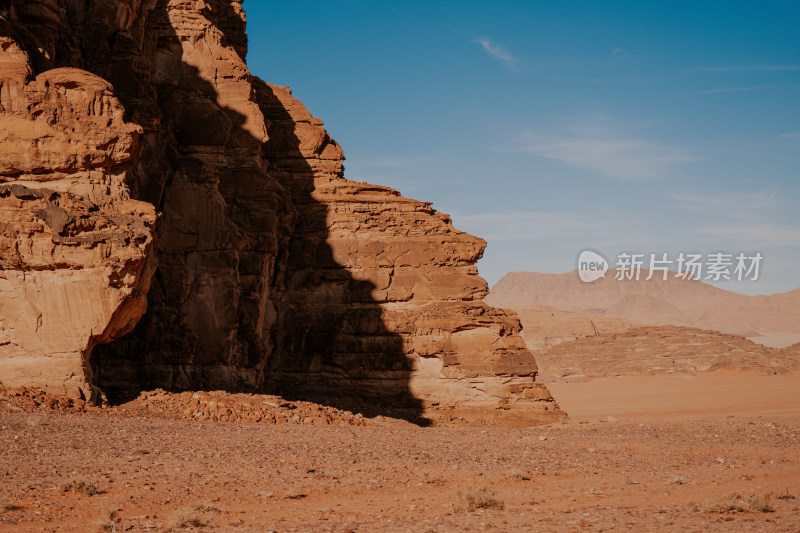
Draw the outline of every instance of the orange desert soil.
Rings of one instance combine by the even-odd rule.
[[[522,429],[438,428],[392,427],[392,420],[374,420],[320,406],[250,395],[152,393],[126,406],[109,409],[89,408],[21,390],[5,391],[0,402],[0,476],[0,531],[317,531],[800,531],[800,373],[769,376],[738,373],[708,373],[692,377],[660,376],[625,377],[555,385],[552,392],[573,418],[568,422]],[[213,421],[226,410],[239,414],[228,418],[252,421]],[[79,490],[62,490],[71,481]],[[230,409],[242,401],[250,407]]]

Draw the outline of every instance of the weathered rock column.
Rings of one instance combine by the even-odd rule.
[[[75,398],[98,400],[98,390],[93,387],[89,356],[93,347],[128,333],[145,311],[147,290],[155,267],[153,240],[156,217],[153,205],[131,199],[125,182],[126,173],[141,150],[140,127],[123,121],[123,109],[108,82],[85,71],[69,68],[52,69],[33,78],[26,53],[9,37],[0,38],[0,251],[0,380],[5,386],[28,385]]]

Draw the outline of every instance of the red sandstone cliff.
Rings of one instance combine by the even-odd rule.
[[[11,37],[0,37],[3,53],[0,65],[0,380],[5,384],[25,384],[43,387],[60,394],[89,398],[96,396],[88,359],[93,346],[129,332],[146,310],[145,296],[154,266],[153,229],[156,219],[153,205],[131,199],[125,180],[131,164],[141,152],[141,127],[123,120],[123,109],[108,82],[87,72],[67,67],[33,73],[26,53]]]
[[[0,216],[3,256],[0,291],[12,291],[0,308],[0,380],[62,390],[73,379],[88,396],[90,383],[114,395],[145,388],[260,390],[378,412],[435,420],[534,423],[562,417],[545,387],[535,382],[536,364],[520,338],[517,318],[482,302],[488,288],[475,267],[486,243],[454,228],[448,216],[391,189],[344,179],[342,150],[290,91],[252,77],[244,62],[246,39],[241,2],[188,0],[87,2],[18,0],[0,11],[3,137],[0,162]],[[52,277],[52,288],[30,289],[6,280],[27,279],[40,269]],[[40,267],[30,258],[9,260],[6,250],[35,249]],[[16,341],[33,329],[32,339],[50,331],[46,348]],[[52,353],[63,354],[66,368],[51,364]],[[50,116],[37,111],[39,101],[57,110]],[[160,217],[157,244],[152,246],[156,211]],[[143,294],[147,289],[147,312],[130,332],[144,311]]]

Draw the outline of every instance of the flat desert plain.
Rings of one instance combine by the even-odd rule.
[[[24,409],[7,402],[0,416],[1,531],[20,531],[352,531],[800,531],[800,374],[766,376],[741,373],[714,373],[691,377],[669,376],[624,377],[551,385],[553,393],[572,418],[567,422],[523,429],[421,428],[384,420],[375,426],[270,424],[183,420],[133,411],[72,413]]]

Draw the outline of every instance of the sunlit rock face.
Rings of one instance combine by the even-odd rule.
[[[19,0],[0,12],[0,35],[8,35],[1,50],[3,119],[1,218],[4,249],[0,290],[11,295],[0,304],[0,380],[92,393],[92,385],[118,397],[143,388],[261,390],[374,412],[449,423],[530,424],[562,417],[546,388],[535,382],[536,364],[522,342],[516,317],[482,303],[488,287],[475,268],[486,242],[455,229],[449,217],[392,189],[344,179],[343,150],[287,88],[264,83],[246,69],[245,15],[239,2],[189,0],[77,2]]]
[[[75,398],[97,399],[88,358],[93,346],[129,333],[145,311],[147,291],[155,264],[154,235],[155,209],[152,204],[131,199],[125,180],[132,163],[140,154],[142,128],[123,119],[123,110],[108,81],[75,68],[55,68],[34,76],[27,55],[11,37],[0,37],[3,54],[0,64],[0,380],[6,385],[32,385]]]

